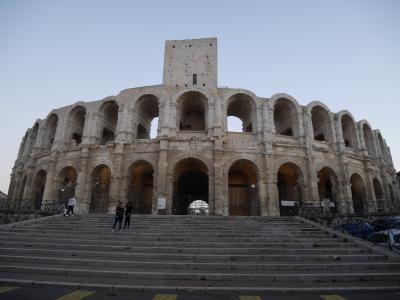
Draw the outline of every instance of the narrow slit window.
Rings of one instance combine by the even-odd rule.
[[[197,74],[193,74],[193,85],[197,85]]]

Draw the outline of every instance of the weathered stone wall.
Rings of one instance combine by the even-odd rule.
[[[174,212],[174,197],[176,193],[179,169],[188,170],[184,162],[197,164],[208,175],[208,201],[211,213],[229,215],[230,197],[229,175],[232,166],[239,161],[248,162],[248,168],[254,168],[257,175],[256,183],[251,185],[255,192],[260,215],[280,215],[280,199],[284,193],[282,176],[289,176],[282,171],[282,166],[289,166],[296,174],[296,187],[303,203],[319,203],[328,192],[333,194],[340,210],[353,212],[356,195],[351,193],[356,189],[355,173],[363,180],[364,210],[374,211],[380,209],[390,210],[399,206],[399,185],[389,149],[379,130],[373,130],[366,120],[356,122],[349,111],[333,113],[322,102],[313,102],[303,107],[291,95],[277,94],[269,98],[262,98],[245,89],[217,88],[216,39],[171,41],[166,43],[166,59],[164,69],[164,84],[124,90],[116,96],[93,102],[81,102],[51,111],[45,120],[38,120],[24,135],[12,173],[9,194],[14,200],[32,202],[39,197],[45,203],[58,201],[61,196],[63,187],[68,185],[65,169],[75,170],[74,192],[78,200],[77,211],[83,213],[93,211],[93,202],[99,197],[105,197],[105,211],[112,212],[118,201],[127,201],[133,168],[138,165],[151,167],[153,180],[151,200],[153,213],[157,213],[157,199],[165,197],[167,201],[167,213]],[[244,133],[227,132],[227,119],[228,115],[237,117],[243,121]],[[141,138],[140,131],[149,131],[150,122],[153,117],[159,117],[157,139]],[[46,172],[45,187],[35,187],[35,177],[42,170]],[[199,127],[195,115],[204,117],[204,130],[190,130]],[[100,168],[106,168],[112,176],[104,182]],[[329,186],[321,186],[329,176]],[[74,134],[82,138],[78,141],[73,139]],[[382,192],[376,192],[377,181]],[[197,84],[193,80],[193,74],[197,74]],[[76,111],[84,112],[77,118]]]

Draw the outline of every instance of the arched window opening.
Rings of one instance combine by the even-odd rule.
[[[230,116],[227,119],[227,128],[229,132],[243,132],[243,123],[238,117]]]
[[[378,179],[374,178],[373,180],[373,184],[376,201],[377,209],[377,211],[384,211],[384,202],[385,198],[383,190],[381,184]]]
[[[326,207],[327,211],[333,212],[333,213],[337,211],[338,207],[336,202],[338,193],[337,188],[338,184],[337,181],[337,177],[334,171],[327,167],[323,167],[318,173],[319,182],[318,183],[318,188],[320,199],[324,205],[329,205],[329,207]]]
[[[352,195],[353,205],[353,209],[355,214],[362,214],[366,212],[367,212],[367,197],[366,188],[363,180],[360,175],[359,175],[355,173],[350,177]]]
[[[154,138],[157,136],[159,113],[159,102],[158,98],[152,95],[144,95],[138,100],[137,111],[137,139],[147,139]]]
[[[376,157],[375,149],[374,144],[374,139],[372,131],[370,127],[366,124],[364,124],[362,128],[363,130],[363,135],[366,148],[369,156],[374,157]]]
[[[77,183],[77,173],[74,167],[64,167],[60,172],[56,178],[56,187],[58,195],[57,194],[57,199],[58,203],[63,204],[65,208],[66,206],[67,208],[68,200],[75,195],[75,190]]]
[[[297,129],[296,123],[297,119],[297,114],[296,109],[291,101],[284,98],[276,100],[274,107],[274,120],[275,130],[276,134],[280,135],[289,136],[296,136],[295,129]]]
[[[278,180],[277,184],[279,197],[280,213],[281,216],[289,216],[298,215],[299,211],[299,206],[302,201],[302,190],[301,186],[302,178],[302,173],[299,167],[292,163],[285,163],[279,168],[278,173]]]
[[[115,139],[115,135],[117,128],[119,107],[116,101],[107,101],[102,105],[101,110],[102,130],[101,135],[100,144],[103,145],[110,143],[113,143]]]
[[[228,120],[227,123],[227,130],[230,131],[230,117],[236,117],[235,120],[239,119],[242,125],[240,132],[253,132],[253,125],[254,121],[253,118],[254,114],[253,103],[252,99],[248,95],[242,94],[237,94],[233,96],[228,100],[227,115]],[[233,131],[238,131],[237,129]]]
[[[47,174],[45,170],[40,170],[36,175],[34,179],[33,188],[33,208],[36,209],[40,209],[42,204],[45,186],[46,182]]]
[[[154,172],[153,168],[150,163],[144,161],[140,161],[135,163],[130,167],[128,176],[129,184],[127,197],[128,201],[132,203],[132,209],[133,213],[144,214],[151,214],[152,210],[153,196],[153,188]]]
[[[228,187],[229,209],[229,215],[234,215],[253,216],[260,215],[258,188],[258,181],[257,168],[252,161],[241,159],[233,163],[228,172]]]
[[[314,140],[322,142],[330,143],[333,142],[331,126],[331,122],[330,118],[329,113],[327,110],[320,106],[317,105],[312,108],[311,112],[311,116],[314,135]]]
[[[177,101],[177,119],[179,130],[184,131],[205,131],[206,129],[207,99],[202,93],[196,92],[191,91],[184,94],[179,97]]]
[[[346,147],[355,149],[356,147],[356,143],[357,137],[356,139],[357,132],[356,127],[352,119],[349,115],[346,114],[341,117],[343,139]]]
[[[196,200],[201,200],[208,203],[209,184],[208,181],[208,170],[205,164],[199,160],[194,158],[186,158],[177,163],[174,169],[174,191],[172,213],[182,215],[189,213],[189,205]]]
[[[90,205],[89,212],[92,213],[106,213],[108,209],[109,199],[109,195],[111,180],[111,171],[108,166],[104,165],[98,165],[93,171],[91,177],[92,177],[91,182],[92,192]]]
[[[43,148],[46,150],[50,150],[54,142],[55,138],[58,121],[58,117],[56,114],[52,114],[47,120],[46,123],[44,131],[45,131],[44,136]]]
[[[74,146],[78,146],[82,143],[82,139],[85,122],[86,114],[86,110],[85,108],[81,106],[76,106],[71,112],[69,116],[68,123],[68,127],[69,131],[67,144],[70,145]]]

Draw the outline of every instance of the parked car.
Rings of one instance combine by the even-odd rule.
[[[349,223],[338,226],[337,225],[337,229],[341,230],[359,238],[366,239],[370,238],[374,232],[374,228],[368,223],[364,221],[357,221],[355,222]]]

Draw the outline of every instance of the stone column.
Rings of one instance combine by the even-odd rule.
[[[167,203],[166,212],[171,215],[172,201],[172,193],[168,193],[167,189],[167,185],[172,184],[167,177],[168,159],[168,149],[169,143],[168,139],[161,138],[159,147],[158,164],[157,176],[155,179],[157,188],[156,189],[155,197],[153,197],[152,213],[157,215],[157,198],[167,198]]]
[[[75,189],[75,195],[77,202],[75,210],[76,214],[85,214],[89,213],[90,203],[89,193],[86,192],[87,179],[88,169],[89,151],[87,147],[83,146],[80,159],[80,167],[79,171],[77,175],[77,185]]]
[[[272,153],[265,155],[266,167],[266,184],[267,200],[266,215],[271,216],[280,216],[280,211],[279,196],[277,184],[277,174],[275,171],[275,167],[273,159]]]
[[[55,179],[54,181],[56,175],[55,172],[56,165],[58,157],[58,153],[57,151],[53,151],[50,155],[50,157],[47,170],[47,175],[45,187],[43,197],[43,202],[41,203],[47,204],[54,203],[59,199],[56,199],[56,191],[53,191],[53,187],[55,186]]]
[[[34,166],[33,164],[29,164],[29,165],[27,168],[27,173],[26,171],[27,178],[24,192],[23,193],[23,205],[26,206],[30,206],[33,199],[32,190],[34,182]]]
[[[113,166],[114,166],[113,170],[114,174],[112,174],[112,179],[109,194],[110,192],[110,196],[108,204],[108,213],[112,213],[117,205],[119,201],[124,201],[127,199],[120,199],[120,191],[122,172],[123,168],[124,148],[124,144],[116,144],[114,149]]]
[[[92,108],[89,111],[89,107],[86,113],[85,127],[84,125],[84,127],[82,141],[82,145],[98,144],[99,142],[99,134],[98,130],[99,124],[99,115],[100,113],[96,111]]]

